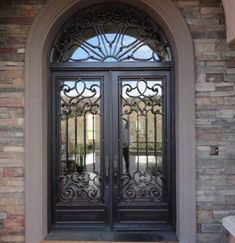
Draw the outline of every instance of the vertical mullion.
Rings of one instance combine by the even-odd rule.
[[[139,170],[139,115],[137,112],[137,170]]]
[[[83,159],[84,169],[86,172],[86,112],[84,115],[84,154]]]
[[[70,115],[66,114],[66,130],[65,128],[66,132],[66,169],[68,172],[68,167],[69,153],[69,140],[68,136],[69,130],[68,132],[69,128],[69,116]]]
[[[146,111],[145,124],[145,133],[146,139],[145,137],[146,147],[146,168],[148,168],[148,114]]]
[[[93,113],[92,118],[92,146],[93,150],[92,148],[93,158],[93,171],[94,173],[96,169],[95,166],[95,118]]]
[[[75,111],[74,124],[74,131],[75,135],[74,133],[74,138],[75,142],[74,140],[75,144],[75,163],[77,163],[77,115]]]
[[[158,142],[157,137],[157,118],[155,113],[154,115],[154,142],[155,152],[155,156],[156,166],[158,166],[157,151],[157,140]]]
[[[168,131],[167,131],[169,126],[168,125],[168,116],[171,114],[168,111],[167,104],[168,106],[167,97],[168,99],[167,92],[167,83],[165,77],[163,80],[162,89],[162,93],[163,97],[162,102],[162,117],[161,121],[162,131],[162,135],[161,133],[162,138],[161,143],[162,141],[162,150],[163,162],[162,167],[163,171],[162,173],[165,179],[164,182],[164,189],[165,197],[167,196],[168,192],[168,184],[169,186],[168,179],[169,178],[168,171],[168,164],[170,161],[169,162],[168,145]]]

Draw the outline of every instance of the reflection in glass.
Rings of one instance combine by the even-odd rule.
[[[142,78],[138,80],[123,80],[121,90],[121,99],[122,109],[121,114],[122,120],[122,124],[121,128],[122,132],[122,149],[123,167],[122,186],[123,186],[121,198],[125,201],[130,201],[146,199],[153,201],[161,201],[163,196],[162,194],[163,180],[163,135],[163,111],[164,107],[163,98],[163,82],[159,80],[146,79]]]
[[[101,115],[101,104],[100,81],[88,79],[82,79],[80,78],[76,80],[62,81],[61,80],[58,92],[59,100],[59,113],[60,145],[60,200],[64,202],[83,200],[88,201],[97,201],[101,198],[100,185],[101,178],[100,175],[100,137]]]

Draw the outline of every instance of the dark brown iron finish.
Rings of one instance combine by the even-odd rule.
[[[167,195],[172,193],[172,191],[167,189],[167,187],[162,185],[159,182],[151,184],[153,177],[148,168],[145,170],[134,170],[130,175],[125,171],[123,175],[122,157],[123,159],[122,148],[122,140],[119,136],[122,124],[122,119],[120,115],[122,108],[122,98],[120,98],[118,103],[119,111],[117,112],[115,108],[117,105],[114,100],[113,107],[114,126],[119,128],[114,130],[113,139],[113,146],[114,160],[118,153],[118,163],[114,163],[114,166],[118,166],[113,170],[118,172],[118,182],[114,188],[114,197],[113,195],[116,210],[114,214],[114,224],[115,228],[122,229],[128,228],[137,229],[141,225],[142,228],[149,229],[158,229],[172,223],[168,215],[171,214],[171,202],[168,201],[173,197]],[[116,101],[121,93],[120,86],[121,81],[126,80],[136,80],[140,79],[157,80],[164,80],[169,83],[170,81],[170,71],[143,71],[139,72],[135,71],[122,71],[118,72],[113,72],[113,80],[115,80],[112,86],[116,93],[113,97]],[[167,104],[168,102],[166,98],[170,99],[168,91],[165,88],[164,99],[164,103]],[[123,198],[123,185],[128,195],[126,198]],[[165,173],[164,178],[173,176],[167,171],[163,172]],[[164,197],[162,197],[156,192],[161,192],[164,187]],[[151,193],[151,189],[155,191],[156,200]],[[168,129],[169,136],[171,132],[171,128],[166,126],[165,129]],[[151,216],[158,215],[158,222]],[[169,138],[165,137],[164,136],[164,145]],[[174,163],[173,161],[164,161],[164,163]],[[166,108],[165,112],[167,117],[169,111]],[[165,149],[167,154],[172,152],[170,150]],[[144,103],[151,106],[151,103],[146,102]],[[116,87],[118,86],[117,82],[119,82],[119,89]],[[163,177],[160,172],[159,177]],[[141,192],[137,197],[138,191]],[[114,176],[114,181],[117,181],[117,180]],[[150,89],[154,92],[155,89]],[[145,188],[144,184],[147,185]],[[156,213],[159,211],[160,214]]]
[[[97,229],[119,231],[139,230],[152,231],[175,230],[175,200],[174,101],[174,65],[170,47],[162,30],[154,21],[141,11],[129,6],[113,3],[105,3],[81,11],[68,20],[58,33],[52,45],[49,65],[51,73],[49,86],[51,99],[49,115],[50,120],[49,129],[51,135],[49,143],[49,167],[49,211],[49,229],[70,230],[92,230]]]
[[[107,146],[104,146],[105,139],[101,135],[100,152],[100,172],[98,173],[94,168],[94,164],[92,164],[92,172],[88,171],[85,166],[81,167],[76,163],[77,159],[68,159],[68,151],[67,147],[70,140],[68,137],[68,129],[72,128],[68,126],[74,118],[76,122],[76,116],[82,115],[81,108],[79,111],[79,106],[83,101],[84,86],[82,90],[78,88],[78,84],[81,85],[78,80],[87,79],[94,79],[107,80],[107,73],[101,72],[89,73],[89,75],[82,72],[74,72],[67,75],[64,71],[62,76],[60,72],[58,73],[53,73],[54,80],[55,82],[52,94],[52,99],[56,101],[53,107],[52,116],[55,118],[52,127],[54,127],[52,134],[52,140],[56,142],[52,145],[53,165],[52,176],[53,180],[52,189],[54,196],[53,203],[54,207],[52,219],[55,226],[56,222],[67,221],[76,221],[85,222],[90,218],[91,222],[103,223],[107,213],[106,209],[107,199],[105,187],[104,176],[105,165],[102,163],[105,156]],[[86,114],[91,111],[93,115],[97,113],[96,110],[95,112],[97,100],[100,100],[102,114],[101,115],[100,130],[102,135],[104,132],[104,120],[108,119],[101,117],[109,114],[105,113],[103,108],[104,102],[101,94],[93,103],[86,101],[82,104],[87,108]],[[66,117],[65,136],[65,150],[66,157],[62,160],[61,154],[61,124],[60,119],[61,115]],[[93,83],[86,92],[95,93],[96,86]],[[60,84],[69,79],[69,85],[73,84],[77,84],[77,86],[66,87],[66,85],[62,85]],[[65,96],[62,98],[61,94],[66,93],[67,91],[67,97]],[[77,152],[76,148],[73,154],[76,158]],[[76,113],[75,117],[71,116],[71,112]],[[85,150],[83,151],[83,157],[85,157]],[[67,207],[69,201],[71,207]],[[102,92],[104,91],[103,84],[102,85]],[[70,116],[70,120],[68,123],[68,116]],[[93,99],[92,95],[88,98]],[[75,144],[79,142],[76,140]]]
[[[105,129],[104,146],[106,154],[103,158],[103,165],[102,174],[105,191],[104,195],[106,204],[105,205],[106,209],[102,209],[102,205],[94,201],[95,205],[94,207],[86,205],[87,209],[84,208],[85,204],[80,201],[79,205],[71,201],[69,204],[62,202],[57,203],[54,217],[54,225],[58,228],[62,228],[76,227],[81,229],[85,229],[93,227],[104,228],[113,228],[121,230],[126,229],[137,229],[140,227],[147,230],[160,229],[170,230],[172,223],[168,214],[171,214],[171,209],[172,205],[169,201],[172,197],[168,195],[175,194],[169,190],[173,179],[167,184],[167,197],[163,200],[156,201],[151,199],[146,201],[144,197],[139,198],[136,203],[131,202],[131,207],[129,202],[125,200],[118,206],[117,202],[120,202],[121,184],[121,177],[125,180],[131,180],[123,171],[123,168],[117,166],[121,164],[120,145],[120,123],[121,125],[119,112],[122,106],[118,93],[120,92],[120,80],[149,80],[164,80],[163,83],[170,83],[170,79],[171,71],[161,70],[163,71],[118,71],[111,71],[107,72],[101,71],[91,71],[87,72],[81,71],[52,71],[52,78],[62,80],[74,80],[74,84],[79,80],[89,77],[96,78],[101,74],[104,78],[104,85],[106,92],[101,92],[104,96],[104,114],[107,114],[104,124]],[[81,211],[84,215],[84,218],[91,219],[88,212],[93,214],[99,211],[100,217],[107,218],[98,224],[94,220],[89,222],[82,220]],[[164,97],[164,103],[167,104],[166,114],[171,107],[169,103],[171,99],[169,96],[170,84],[163,89],[167,91]],[[170,124],[165,121],[168,131],[165,136],[172,133]],[[172,171],[166,170],[166,178],[172,178]],[[152,217],[152,224],[148,219],[148,223],[142,219],[147,217]],[[171,147],[165,145],[167,153],[171,153]],[[142,217],[141,222],[135,218],[139,213],[139,218]],[[54,181],[58,181],[58,176],[54,176]],[[170,139],[165,138],[165,144]],[[58,192],[58,185],[54,190]],[[129,220],[126,216],[130,213]],[[152,91],[158,91],[154,87]],[[154,222],[158,217],[158,223]],[[54,163],[55,168],[59,166]],[[141,172],[137,170],[134,174]],[[56,198],[53,205],[56,205]],[[55,215],[60,215],[60,217],[55,217]],[[60,146],[57,145],[57,151]],[[77,172],[74,175],[79,176]],[[123,220],[119,219],[124,216]],[[59,112],[59,108],[55,109]],[[58,137],[55,141],[59,141]],[[175,163],[171,161],[167,163]],[[170,164],[167,168],[171,168]],[[119,146],[119,153],[117,150]],[[151,216],[154,215],[155,219]],[[165,97],[168,97],[167,101]],[[165,159],[170,159],[166,157]]]
[[[51,71],[56,70],[65,70],[63,71],[70,70],[82,70],[86,71],[91,70],[105,70],[103,71],[111,70],[113,71],[118,70],[116,71],[124,70],[128,71],[129,69],[134,70],[153,70],[157,68],[159,70],[168,70],[175,67],[173,62],[163,62],[165,63],[158,62],[154,63],[154,62],[132,62],[124,63],[126,62],[111,63],[113,62],[106,63],[102,63],[102,65],[99,63],[90,62],[86,63],[59,63],[53,62],[49,64],[49,66]]]
[[[94,127],[95,126],[94,121],[96,116],[102,116],[100,109],[100,100],[102,99],[100,90],[101,88],[101,82],[93,81],[91,85],[88,88],[88,83],[84,79],[79,77],[78,79],[71,82],[71,80],[67,81],[60,81],[60,86],[58,92],[60,107],[60,112],[58,115],[62,123],[65,118],[66,122],[66,140],[64,144],[64,157],[66,157],[64,161],[64,167],[59,179],[60,179],[60,190],[59,197],[61,201],[68,202],[81,199],[82,200],[86,199],[92,202],[100,201],[102,197],[101,186],[102,177],[96,169],[95,158],[94,159],[95,150]],[[92,116],[92,148],[93,154],[92,163],[93,165],[92,172],[87,171],[86,161],[87,153],[86,131],[87,121],[87,116],[88,114]],[[68,132],[69,126],[68,122],[72,115],[74,118],[74,148],[74,160],[69,159],[69,136]],[[78,144],[78,133],[78,119],[82,117],[84,125],[83,143]],[[79,165],[77,162],[80,158]],[[76,164],[72,165],[73,161]]]
[[[158,115],[162,116],[161,108],[163,95],[162,92],[162,87],[161,81],[153,82],[152,79],[149,83],[145,78],[141,77],[140,79],[136,80],[132,77],[127,80],[133,80],[126,83],[125,79],[121,80],[119,78],[119,89],[122,108],[120,115],[122,119],[122,123],[127,126],[129,131],[133,121],[130,121],[132,114],[136,115],[136,127],[137,141],[133,142],[137,144],[137,168],[134,169],[133,178],[130,177],[129,170],[121,176],[122,188],[120,197],[123,202],[131,202],[136,200],[147,199],[158,202],[162,201],[164,196],[163,193],[163,180],[164,180],[161,170],[157,171],[157,175],[153,175],[150,171],[149,162],[149,148],[151,144],[149,141],[149,113],[153,115],[156,122],[156,116]],[[145,149],[144,153],[146,158],[146,168],[142,171],[139,169],[140,165],[140,145],[144,145]],[[145,118],[145,127],[144,142],[140,142],[140,119]],[[157,139],[155,136],[154,147],[154,154],[157,155]],[[156,124],[153,128],[153,133],[156,134],[157,130]],[[151,81],[153,83],[151,87],[150,86]],[[134,86],[130,84],[134,82]],[[159,142],[160,146],[163,143]],[[124,131],[124,128],[120,129]]]

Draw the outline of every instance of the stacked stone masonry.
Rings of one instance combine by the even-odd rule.
[[[229,47],[226,41],[225,19],[221,0],[174,0],[189,26],[194,41],[195,53],[196,78],[195,83],[196,90],[195,111],[196,120],[197,184],[197,243],[226,243],[226,233],[221,224],[222,217],[235,213],[235,107],[235,48]],[[0,7],[0,243],[24,243],[24,237],[24,59],[27,36],[30,26],[37,15],[46,3],[46,0],[1,0]],[[211,155],[211,145],[219,148],[219,155]]]

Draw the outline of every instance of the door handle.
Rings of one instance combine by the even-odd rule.
[[[113,174],[114,180],[114,188],[116,189],[117,188],[118,180],[118,168],[117,170],[118,166],[118,162],[116,154],[114,157],[114,164],[113,162],[114,166]]]
[[[106,156],[105,159],[105,179],[106,189],[110,188],[109,187],[109,167],[110,165],[109,160],[109,156]]]
[[[118,172],[116,168],[114,171],[114,186],[115,190],[117,188],[118,176]]]

